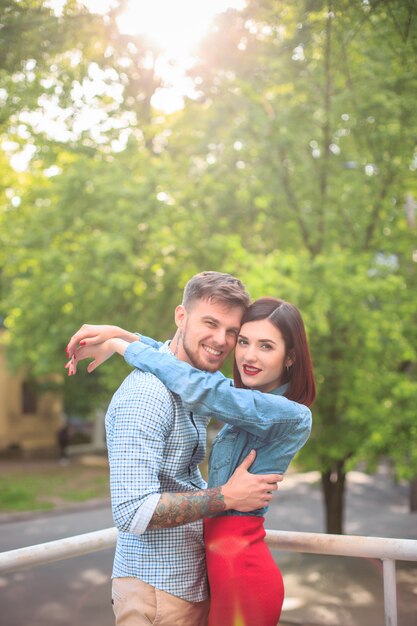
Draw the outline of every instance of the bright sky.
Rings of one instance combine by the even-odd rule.
[[[185,71],[193,62],[193,49],[202,37],[207,33],[215,15],[230,8],[242,9],[245,5],[245,0],[129,0],[125,14],[119,17],[119,28],[123,33],[143,35],[163,50],[164,54],[159,60],[156,69],[164,80],[166,87],[159,89],[152,98],[152,104],[156,109],[168,113],[180,109],[183,105],[183,95],[193,95],[191,83],[185,76]],[[51,136],[63,141],[70,139],[72,134],[65,128],[64,119],[71,111],[59,111],[50,101],[45,101],[43,105],[45,114],[41,116],[37,113],[27,113],[28,121],[37,124],[39,131],[47,132]],[[100,111],[84,107],[73,126],[73,133],[81,132],[86,129],[90,129],[93,135],[96,127],[99,134]],[[18,151],[17,146],[2,146],[10,152],[12,165],[18,170],[24,170],[36,149],[29,143],[23,151]],[[117,4],[116,0],[79,0],[92,12],[104,14],[113,6]],[[67,0],[47,0],[46,4],[52,7],[58,15]],[[100,76],[92,77],[91,87],[96,90],[99,84],[103,82]],[[84,84],[83,89],[89,88]]]
[[[239,9],[245,7],[245,0],[129,0],[126,12],[118,19],[119,27],[122,32],[130,34],[144,34],[165,50],[168,56],[175,60],[187,62],[192,53],[192,49],[207,31],[215,15],[230,8],[235,8]],[[103,14],[116,4],[115,0],[80,0],[90,11]],[[65,0],[48,0],[48,4],[58,12],[65,3]]]
[[[193,48],[207,31],[215,14],[230,8],[242,8],[245,3],[241,0],[130,0],[126,14],[119,21],[119,26],[122,32],[133,34],[139,33],[144,34],[166,50],[168,57],[187,62]]]
[[[160,89],[153,98],[152,105],[168,113],[182,107],[183,94],[190,94],[190,84],[184,76],[184,70],[193,63],[193,49],[207,32],[216,14],[231,8],[242,9],[245,5],[245,0],[129,0],[126,11],[118,20],[120,31],[129,34],[142,34],[159,46],[166,53],[159,61],[157,70],[168,84],[167,88]],[[116,4],[115,0],[80,0],[91,12],[105,13]],[[49,0],[48,3],[58,14],[66,0]]]

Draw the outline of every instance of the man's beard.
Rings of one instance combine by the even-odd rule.
[[[194,353],[189,347],[186,342],[186,330],[185,328],[182,338],[182,346],[185,353],[186,354],[190,364],[194,367],[201,370],[210,372],[214,372],[218,371],[223,364],[223,361],[218,365],[211,364],[206,361],[201,359],[198,353]]]

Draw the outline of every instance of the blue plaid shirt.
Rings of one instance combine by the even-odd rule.
[[[181,492],[204,489],[206,485],[197,466],[204,458],[206,450],[206,430],[208,419],[186,411],[179,396],[171,392],[152,374],[134,370],[124,381],[112,398],[106,416],[106,430],[110,469],[110,482],[113,518],[119,530],[112,577],[136,577],[155,587],[187,600],[196,602],[208,598],[206,575],[202,520],[174,528],[147,530],[147,526],[153,514],[162,492]],[[160,350],[169,353],[168,342]]]

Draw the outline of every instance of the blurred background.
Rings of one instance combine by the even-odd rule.
[[[194,273],[207,269],[231,272],[243,280],[254,299],[268,294],[291,301],[301,310],[307,326],[318,385],[312,437],[295,460],[298,472],[315,472],[323,498],[323,531],[343,534],[348,471],[376,472],[382,459],[388,480],[402,488],[409,513],[417,510],[417,231],[416,227],[417,169],[417,4],[415,0],[301,0],[297,3],[278,0],[137,1],[131,0],[0,0],[0,466],[14,471],[3,477],[0,511],[30,510],[18,472],[27,476],[28,460],[59,460],[65,485],[68,458],[80,452],[101,455],[105,449],[103,416],[112,393],[130,369],[119,359],[108,362],[90,377],[83,371],[74,379],[64,377],[65,345],[81,323],[111,323],[164,340],[174,334],[173,309],[181,301],[182,287]],[[94,490],[77,498],[107,497],[107,484],[93,477]],[[60,485],[43,508],[53,508],[65,490]]]

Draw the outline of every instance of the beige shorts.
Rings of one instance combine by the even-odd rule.
[[[209,600],[195,603],[184,600],[154,587],[138,579],[130,577],[112,579],[112,602],[117,626],[207,626],[209,609]]]

